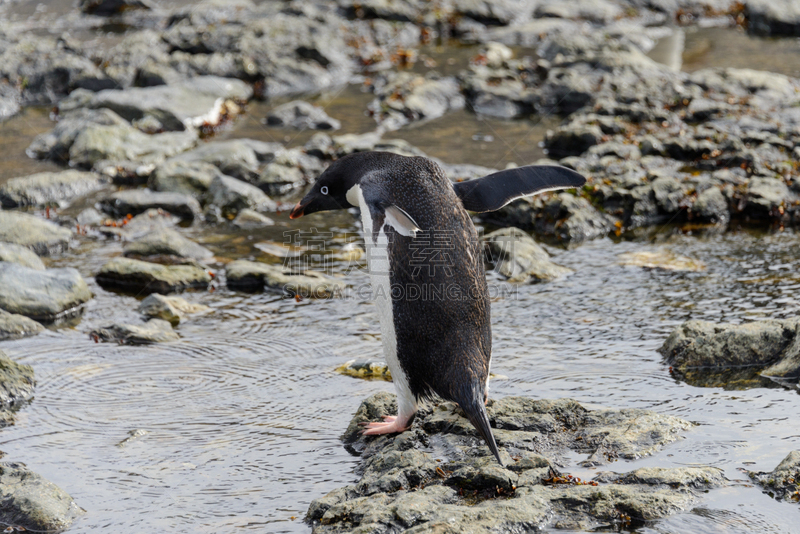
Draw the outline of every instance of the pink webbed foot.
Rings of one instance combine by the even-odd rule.
[[[367,427],[362,431],[362,435],[375,435],[399,433],[409,429],[411,427],[397,419],[397,416],[383,416],[384,422],[361,423],[361,425]]]

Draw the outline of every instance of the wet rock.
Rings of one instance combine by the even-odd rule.
[[[0,351],[0,408],[7,409],[13,407],[31,399],[33,395],[35,383],[34,372],[32,366],[17,363]],[[0,309],[0,324],[2,324],[3,318],[3,313]],[[2,332],[2,326],[0,326],[0,332]]]
[[[687,321],[674,331],[659,350],[670,365],[689,379],[710,375],[709,385],[713,385],[714,375],[730,370],[750,369],[765,377],[795,380],[800,377],[800,320],[791,319],[787,320],[767,320],[738,325],[720,324],[696,320]]]
[[[624,15],[623,7],[617,4],[604,0],[582,0],[570,2],[564,2],[551,0],[545,2],[537,7],[534,13],[537,18],[559,18],[577,20],[587,20],[602,23],[608,23]]]
[[[108,126],[91,124],[77,135],[69,151],[70,165],[88,168],[104,160],[133,161],[143,163],[157,163],[191,148],[197,143],[198,137],[194,131],[170,132],[152,135],[145,134],[129,125],[112,125]]]
[[[0,466],[0,519],[5,523],[36,531],[60,531],[67,528],[79,517],[85,513],[66,492],[37,474],[30,471],[22,464],[4,463]]]
[[[633,266],[667,271],[690,272],[696,272],[703,271],[707,268],[704,263],[675,253],[667,249],[660,249],[654,252],[652,251],[640,251],[627,253],[619,255],[619,264],[627,266]]]
[[[117,442],[117,447],[124,447],[133,441],[150,433],[144,429],[135,429],[128,432],[128,437],[125,438],[118,443]]]
[[[713,186],[701,192],[700,192],[691,208],[693,219],[718,223],[726,223],[730,218],[729,203],[720,189]]]
[[[283,195],[301,187],[306,183],[304,173],[296,166],[285,165],[278,163],[269,163],[265,167],[255,183],[259,187],[269,195],[276,196]]]
[[[0,262],[9,262],[18,264],[28,268],[41,271],[45,270],[45,266],[40,258],[28,248],[16,244],[0,242]]]
[[[88,109],[81,108],[61,115],[59,121],[51,131],[36,136],[27,150],[28,155],[41,159],[52,159],[65,162],[69,160],[69,151],[77,136],[91,125],[102,126],[113,126],[126,127],[130,125],[125,120],[111,110],[105,109]]]
[[[0,211],[0,242],[10,243],[20,245],[28,248],[40,256],[46,256],[64,251],[68,248],[72,233],[68,230],[29,214],[9,211]]]
[[[87,285],[77,270],[70,268],[51,269],[44,271],[30,269],[14,263],[0,262],[0,308],[8,312],[23,315],[38,321],[51,322],[82,313],[82,305],[92,298],[92,294]]]
[[[220,170],[210,163],[199,161],[171,160],[171,159],[156,166],[148,181],[148,187],[154,191],[171,192],[186,194],[199,198],[207,192],[214,178],[222,174]]]
[[[591,147],[600,143],[603,137],[602,129],[595,125],[577,125],[573,126],[560,128],[555,131],[548,131],[544,141],[549,153],[552,157],[559,158],[574,155],[581,155]]]
[[[757,35],[762,35],[766,36],[773,35],[800,36],[800,6],[790,0],[748,0],[745,4],[745,13],[748,23],[748,31]]]
[[[135,216],[131,219],[123,219],[123,224],[119,224],[115,221],[104,219],[101,226],[97,228],[100,233],[110,236],[118,237],[130,241],[135,240],[146,235],[159,230],[177,225],[180,219],[166,211],[159,209],[148,209],[147,211]]]
[[[179,340],[180,336],[173,330],[169,321],[155,318],[149,320],[143,325],[133,325],[116,323],[111,325],[91,330],[90,335],[93,339],[105,342],[116,342],[122,344],[126,344],[139,345],[175,341]]]
[[[161,293],[165,294],[190,288],[206,288],[213,278],[206,270],[194,265],[172,265],[168,266],[131,259],[118,257],[113,259],[104,265],[97,274],[95,278],[98,284],[105,289],[110,290],[116,289],[139,294]]]
[[[157,293],[153,293],[143,300],[137,310],[140,313],[146,316],[167,321],[176,327],[186,315],[206,312],[210,310],[210,307],[199,304],[191,303],[180,297],[174,296],[165,296]]]
[[[284,126],[303,130],[307,129],[318,130],[337,130],[341,127],[341,123],[337,120],[332,118],[326,114],[323,108],[314,105],[307,102],[298,100],[281,105],[273,109],[267,114],[266,123],[271,126]]]
[[[146,189],[141,190],[122,190],[114,193],[100,203],[101,208],[107,212],[119,216],[124,216],[128,214],[137,215],[153,209],[166,211],[184,219],[193,219],[201,214],[200,203],[192,197],[185,194],[166,192],[156,192]]]
[[[79,95],[80,101],[76,102],[74,97],[62,101],[60,105],[62,109],[71,109],[75,106],[93,109],[105,108],[113,111],[123,118],[131,122],[140,121],[147,118],[154,119],[161,126],[155,130],[166,131],[181,131],[203,127],[215,127],[229,114],[232,106],[226,101],[245,102],[252,97],[252,88],[240,80],[210,76],[200,76],[170,85],[148,87],[106,90],[94,94],[87,100],[84,95]]]
[[[598,458],[635,458],[653,452],[677,437],[677,432],[691,427],[686,421],[641,410],[588,410],[570,399],[551,401],[510,397],[489,402],[487,411],[507,466],[503,468],[495,460],[457,406],[449,401],[421,409],[408,431],[394,436],[362,437],[360,423],[377,420],[396,411],[395,396],[380,392],[363,401],[343,437],[349,450],[362,454],[362,478],[353,485],[338,489],[311,503],[306,517],[316,532],[430,530],[433,525],[448,525],[442,532],[469,532],[524,531],[543,528],[556,517],[560,524],[587,525],[620,520],[623,512],[652,520],[685,509],[695,501],[698,492],[725,484],[719,470],[711,468],[667,469],[643,469],[627,475],[608,475],[609,483],[581,482],[562,474],[555,468],[569,449]]]
[[[213,257],[213,253],[206,248],[184,237],[175,230],[168,228],[160,228],[125,246],[123,250],[124,256],[149,261],[160,260],[155,263],[179,263],[188,259],[201,261],[208,260]]]
[[[391,381],[391,373],[386,363],[381,361],[365,360],[357,360],[353,359],[346,362],[335,369],[337,373],[358,378],[377,379]]]
[[[93,208],[86,208],[79,213],[76,217],[76,221],[78,225],[85,226],[96,226],[102,224],[106,217],[102,213],[97,210]]]
[[[224,174],[247,181],[256,179],[262,166],[266,163],[272,161],[279,152],[283,151],[283,146],[278,143],[269,143],[248,139],[234,139],[236,140],[216,141],[203,144],[192,150],[175,157],[172,161],[189,162],[202,162],[209,163],[215,166]]]
[[[747,191],[744,199],[745,205],[740,209],[752,217],[773,218],[778,214],[781,207],[790,205],[793,198],[790,194],[789,189],[783,181],[777,178],[753,177],[748,184]]]
[[[512,283],[520,283],[549,281],[570,273],[571,269],[557,265],[550,260],[550,255],[543,249],[526,233],[516,228],[504,228],[486,235],[483,239],[486,247],[495,265],[495,270],[508,279]]]
[[[452,110],[464,108],[465,99],[461,94],[457,79],[450,77],[423,76],[403,71],[388,75],[385,81],[376,84],[375,90],[376,98],[368,107],[376,120],[384,129],[395,130],[412,121],[437,118]]]
[[[123,13],[127,11],[141,9],[151,10],[152,7],[149,2],[142,0],[81,0],[78,7],[85,13],[100,16],[110,16]]]
[[[277,211],[277,204],[258,187],[229,176],[221,175],[213,179],[208,192],[208,200],[210,204],[217,207],[226,215],[233,215],[245,209],[257,211]]]
[[[257,228],[274,225],[276,223],[273,220],[251,209],[246,208],[239,211],[232,223],[239,228],[248,229]]]
[[[227,283],[228,287],[234,290],[249,291],[260,291],[266,288],[305,298],[332,298],[342,295],[346,287],[345,283],[328,277],[318,272],[313,271],[295,272],[284,269],[283,266],[243,260],[238,260],[229,264],[226,269]]]
[[[37,335],[43,331],[44,327],[39,323],[22,315],[10,313],[0,309],[0,341],[18,339]]]
[[[45,172],[17,178],[12,178],[0,187],[0,202],[3,208],[58,206],[63,206],[75,199],[102,188],[106,180],[94,173],[68,170],[60,172]]]
[[[796,502],[800,500],[800,451],[791,451],[772,472],[748,472],[749,476],[762,486],[766,492],[771,494],[779,499]]]
[[[20,111],[21,107],[20,103],[21,99],[21,95],[17,89],[5,83],[0,83],[0,123],[15,115]]]

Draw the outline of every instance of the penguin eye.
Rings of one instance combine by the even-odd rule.
[[[328,193],[328,187],[326,186],[322,186],[320,190],[320,191],[323,195],[327,195]]]

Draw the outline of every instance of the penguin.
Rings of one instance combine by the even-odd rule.
[[[364,435],[399,433],[410,428],[419,403],[436,395],[458,404],[502,466],[500,454],[491,430],[485,407],[488,397],[487,383],[491,360],[490,300],[485,276],[483,250],[468,211],[481,213],[497,210],[516,199],[541,192],[580,187],[586,179],[575,171],[560,166],[527,166],[510,169],[460,183],[452,183],[435,161],[422,157],[408,157],[386,152],[359,152],[342,157],[328,167],[290,213],[292,219],[320,211],[359,207],[373,293],[379,317],[384,354],[397,392],[398,414],[365,425]]]

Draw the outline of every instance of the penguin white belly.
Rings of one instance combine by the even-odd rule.
[[[357,196],[358,204],[360,208],[368,264],[375,302],[381,327],[381,338],[385,356],[398,396],[398,419],[406,421],[416,412],[417,406],[416,400],[408,384],[408,379],[401,366],[397,354],[397,341],[394,323],[394,318],[391,292],[390,265],[388,253],[388,237],[383,227],[378,230],[377,238],[373,241],[374,233],[373,222],[371,214],[359,186],[355,186],[348,194],[348,199],[352,194]]]

